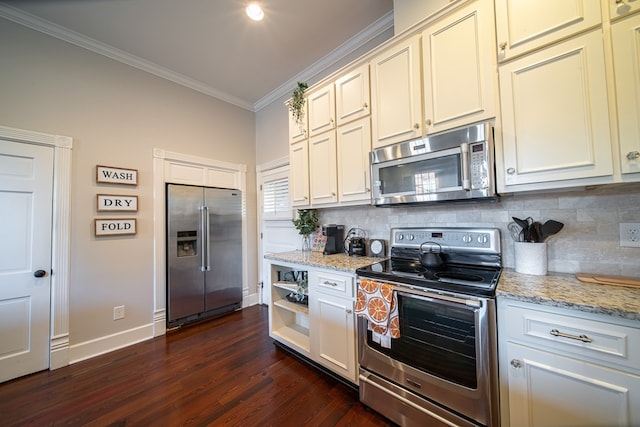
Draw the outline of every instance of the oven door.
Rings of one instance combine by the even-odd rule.
[[[437,404],[445,407],[482,425],[498,425],[497,349],[495,327],[495,303],[493,299],[441,294],[433,292],[416,290],[397,286],[400,329],[400,338],[391,340],[391,348],[383,348],[367,326],[367,319],[360,317],[358,321],[359,361],[362,369],[398,385]]]

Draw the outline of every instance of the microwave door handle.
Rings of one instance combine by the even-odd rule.
[[[470,170],[469,149],[469,143],[462,143],[460,147],[461,165],[461,176],[462,188],[465,190],[471,190]]]

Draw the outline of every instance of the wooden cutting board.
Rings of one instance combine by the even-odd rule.
[[[609,285],[640,287],[640,278],[627,277],[623,276],[607,275],[603,275],[591,273],[576,273],[576,278],[581,281],[585,282]]]

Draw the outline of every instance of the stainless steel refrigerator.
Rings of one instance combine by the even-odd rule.
[[[166,195],[167,219],[167,326],[172,327],[220,314],[240,308],[242,300],[242,199],[240,190],[234,190],[174,184],[167,184]]]

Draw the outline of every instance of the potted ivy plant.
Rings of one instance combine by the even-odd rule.
[[[297,218],[292,220],[295,227],[303,238],[303,243],[302,250],[307,251],[311,249],[310,235],[319,227],[319,221],[316,209],[299,209],[297,212]]]
[[[303,110],[306,101],[304,95],[305,92],[308,87],[307,83],[301,82],[297,82],[297,88],[293,91],[291,100],[288,105],[289,109],[291,112],[292,116],[299,127],[302,127],[302,121],[304,117],[304,110]]]

